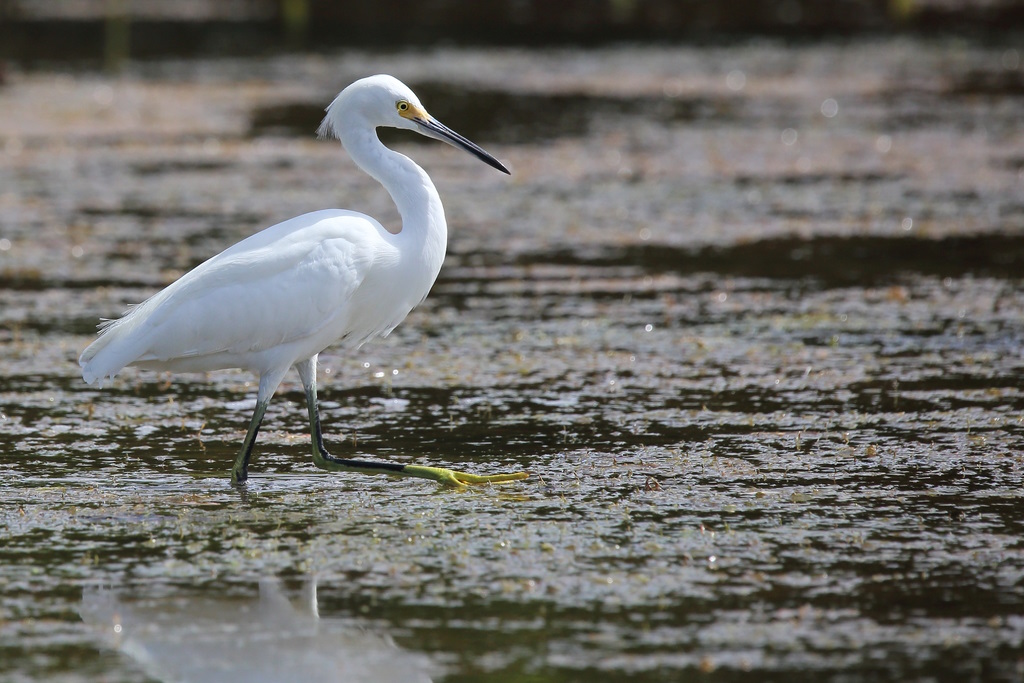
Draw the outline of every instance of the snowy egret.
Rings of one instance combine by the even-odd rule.
[[[526,472],[481,476],[435,467],[335,458],[324,449],[317,402],[316,369],[318,354],[334,342],[352,349],[375,337],[386,336],[426,297],[440,270],[446,249],[447,229],[442,203],[428,175],[409,158],[382,145],[375,130],[382,126],[409,129],[467,151],[506,175],[510,172],[490,154],[430,116],[409,88],[391,76],[379,75],[362,79],[346,87],[330,104],[318,132],[321,137],[337,137],[358,166],[385,186],[400,212],[402,229],[394,235],[372,217],[348,210],[322,210],[295,217],[257,233],[208,260],[118,319],[101,323],[100,337],[85,349],[79,361],[88,384],[112,378],[126,366],[176,372],[201,372],[239,367],[259,374],[259,385],[254,413],[232,471],[233,483],[246,481],[251,454],[267,405],[290,367],[296,368],[304,386],[311,429],[313,461],[320,469],[418,477],[454,486],[526,479]]]

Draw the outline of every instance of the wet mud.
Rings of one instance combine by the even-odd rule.
[[[825,45],[757,42],[715,47],[532,51],[465,50],[135,63],[120,76],[13,71],[0,91],[0,514],[0,679],[69,681],[232,680],[262,651],[314,679],[463,681],[1020,680],[1024,673],[1024,143],[1019,54],[981,42],[892,38]],[[101,317],[112,317],[252,231],[305,211],[341,205],[396,223],[391,201],[332,144],[313,137],[322,107],[354,76],[389,71],[417,87],[427,109],[510,164],[510,180],[441,145],[387,138],[429,170],[446,204],[450,255],[430,296],[389,338],[351,353],[324,352],[319,379],[326,442],[334,453],[487,472],[528,469],[527,482],[465,491],[439,490],[430,483],[321,473],[311,464],[303,393],[296,375],[287,378],[267,413],[245,491],[231,488],[227,475],[254,405],[255,379],[239,371],[177,377],[128,370],[103,390],[83,384],[75,360]]]

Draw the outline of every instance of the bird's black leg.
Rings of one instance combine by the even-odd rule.
[[[238,485],[244,483],[248,476],[247,470],[254,444],[256,440],[263,417],[269,404],[269,400],[265,401],[258,400],[245,438],[240,452],[235,461],[232,471],[232,483]]]
[[[261,375],[255,408],[247,434],[232,469],[232,484],[237,485],[243,484],[248,478],[248,466],[251,458],[253,447],[259,431],[262,420],[272,397],[288,369],[286,367],[283,371],[270,373]]]
[[[527,478],[528,474],[524,472],[498,475],[475,475],[451,470],[443,468],[372,461],[352,460],[336,458],[328,453],[323,443],[322,433],[318,410],[316,383],[316,369],[317,355],[296,365],[304,386],[311,428],[311,439],[314,464],[319,468],[331,471],[345,471],[372,474],[387,474],[428,479],[451,486],[462,487],[468,484],[497,483]]]

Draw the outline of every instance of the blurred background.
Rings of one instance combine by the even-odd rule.
[[[868,33],[1005,31],[1024,22],[1024,3],[1016,0],[734,0],[724,3],[713,0],[495,0],[486,3],[461,0],[384,0],[368,3],[321,0],[185,0],[176,3],[159,0],[0,0],[0,57],[19,60],[100,59],[111,65],[126,57],[261,55],[273,50],[366,47],[389,50],[442,43],[470,45],[593,45],[615,41],[708,41],[753,34],[807,39]]]

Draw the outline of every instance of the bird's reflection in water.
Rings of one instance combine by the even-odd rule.
[[[80,614],[86,623],[101,630],[106,641],[136,661],[148,675],[163,681],[188,682],[241,682],[250,683],[287,681],[406,682],[429,681],[430,660],[424,655],[400,650],[388,637],[362,629],[355,621],[319,618],[315,582],[308,582],[301,602],[296,606],[284,595],[277,580],[264,580],[259,583],[259,599],[246,601],[171,597],[122,603],[110,589],[85,589]]]

